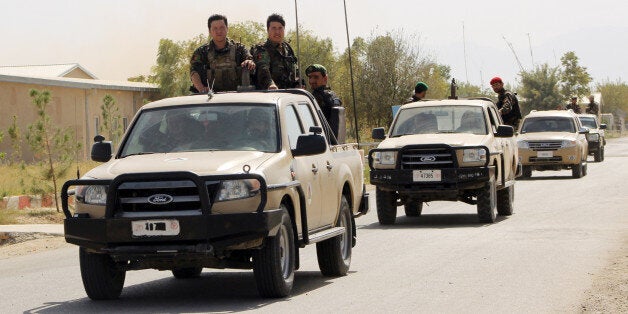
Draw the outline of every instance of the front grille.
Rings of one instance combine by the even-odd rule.
[[[559,141],[530,141],[528,142],[529,148],[535,150],[533,151],[544,150],[556,150],[562,147],[562,141],[558,140]]]
[[[556,156],[554,157],[530,157],[529,160],[531,162],[562,162],[562,157],[560,156]]]
[[[124,182],[118,186],[117,193],[119,208],[118,206],[117,211],[126,213],[155,212],[201,210],[201,203],[199,194],[199,190],[194,182],[190,180],[174,180],[170,181]],[[165,195],[166,198],[171,197],[171,201],[166,203],[158,204],[149,202],[150,197],[157,195]],[[217,183],[208,183],[207,187],[210,197],[210,202],[213,202],[212,196]]]
[[[406,149],[401,152],[401,169],[431,169],[450,168],[454,168],[454,156],[452,151],[447,148],[413,148],[409,149]]]

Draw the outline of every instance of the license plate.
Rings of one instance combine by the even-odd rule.
[[[142,220],[132,221],[132,236],[172,236],[180,234],[180,226],[178,220],[174,219],[167,220]]]
[[[537,153],[537,157],[542,158],[546,158],[553,157],[553,151],[538,151]]]
[[[416,182],[428,182],[441,181],[441,170],[414,170],[413,173],[413,181]]]

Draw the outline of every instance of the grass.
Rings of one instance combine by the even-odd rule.
[[[19,165],[0,165],[0,172],[3,176],[0,176],[0,197],[30,194],[32,178],[31,175],[39,172],[42,169],[36,165],[27,165],[25,170]],[[88,161],[79,163],[80,174],[82,175],[99,164],[99,163],[91,161]],[[73,167],[66,176],[59,178],[58,184],[60,189],[61,186],[65,181],[76,178],[76,166]]]
[[[61,213],[57,213],[55,208],[50,208],[30,209],[17,210],[10,210],[6,209],[0,210],[0,225],[7,224],[47,224],[62,223],[65,216]]]
[[[16,210],[0,210],[0,225],[11,224],[16,224],[17,222],[17,216],[19,216],[19,212]]]

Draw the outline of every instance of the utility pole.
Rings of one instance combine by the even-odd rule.
[[[531,45],[531,42],[530,33],[527,33],[528,38],[529,42],[530,55],[531,55],[532,67],[534,70],[535,65],[534,62],[533,53]]]
[[[524,69],[514,49],[512,44],[502,35],[502,37],[508,46],[511,50],[520,68],[521,72],[524,72]]]
[[[465,29],[464,20],[462,23],[463,42],[464,60],[465,68],[466,82],[469,83],[468,75],[467,62],[466,44],[465,33]]]
[[[343,0],[345,18],[346,30],[346,34],[348,47],[349,67],[351,82],[351,87],[353,104],[354,114],[355,134],[357,143],[359,148],[360,143],[359,136],[359,131],[357,115],[358,114],[356,106],[355,90],[354,85],[354,81],[352,65],[351,46],[349,32],[347,14],[346,6],[346,2],[347,1]]]

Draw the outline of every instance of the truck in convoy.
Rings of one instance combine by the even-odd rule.
[[[313,96],[305,90],[289,90],[221,93],[164,99],[144,105],[137,113],[114,155],[111,143],[96,135],[91,159],[105,163],[91,170],[79,179],[66,182],[61,190],[66,241],[79,246],[81,275],[87,296],[96,300],[118,298],[123,288],[126,271],[145,269],[169,270],[179,279],[199,277],[203,268],[253,269],[258,291],[263,297],[284,297],[291,293],[295,270],[299,268],[299,249],[315,243],[320,270],[324,276],[341,276],[347,273],[356,239],[354,218],[368,212],[368,201],[363,176],[363,155],[355,143],[343,144],[344,136],[344,108],[335,108],[332,114],[333,127],[326,121]],[[69,208],[68,199],[74,194],[75,208]]]

